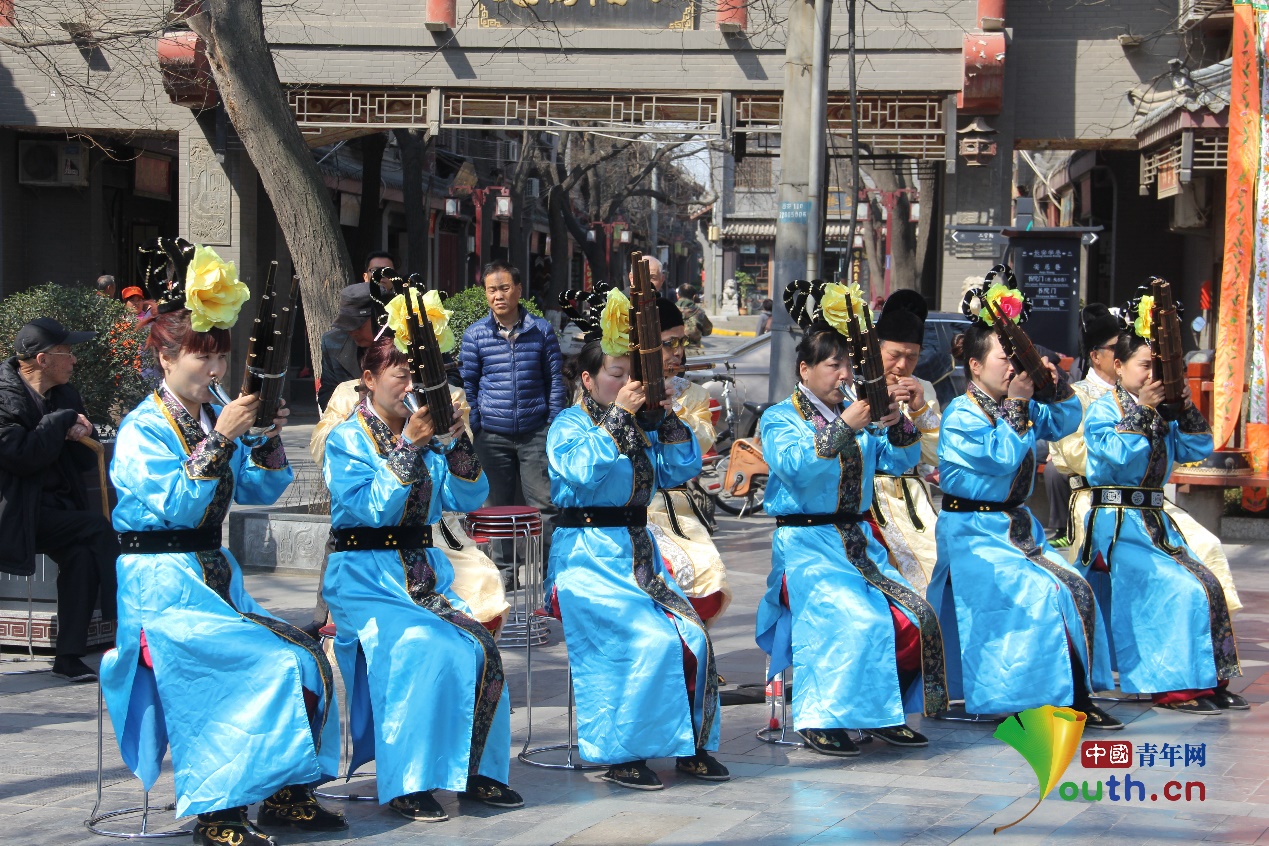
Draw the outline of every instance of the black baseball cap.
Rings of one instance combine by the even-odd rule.
[[[39,353],[63,344],[76,345],[87,341],[97,336],[96,331],[69,331],[55,320],[47,317],[40,317],[25,324],[17,333],[14,344],[15,353],[18,359],[27,360],[33,358]]]

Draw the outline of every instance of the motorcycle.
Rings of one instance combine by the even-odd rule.
[[[697,483],[718,508],[729,514],[742,517],[762,510],[769,469],[763,459],[757,432],[761,414],[770,405],[745,401],[740,395],[733,377],[719,374],[709,381],[723,384],[719,400],[711,399],[711,409],[718,436],[713,447],[703,458],[703,468]]]

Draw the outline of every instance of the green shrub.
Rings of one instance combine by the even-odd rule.
[[[147,336],[146,330],[136,328],[134,319],[118,300],[99,297],[88,287],[65,287],[47,284],[0,299],[0,351],[5,359],[13,356],[13,343],[19,328],[37,317],[52,317],[68,329],[96,331],[97,337],[73,349],[77,358],[72,383],[82,394],[88,416],[97,425],[115,425],[140,402],[149,390],[140,373],[140,355]]]
[[[450,326],[460,347],[462,335],[471,324],[487,316],[490,310],[483,288],[472,286],[446,299],[443,306],[452,312],[450,319]],[[519,304],[530,313],[540,317],[544,315],[530,300],[521,299]]]

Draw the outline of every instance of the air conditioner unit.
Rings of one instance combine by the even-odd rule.
[[[1181,183],[1179,192],[1172,197],[1172,207],[1170,219],[1170,227],[1171,231],[1204,230],[1209,224],[1211,216],[1206,179],[1198,178],[1189,183]]]
[[[537,178],[530,177],[526,179],[525,196],[526,199],[538,199],[540,195],[540,180]]]
[[[88,147],[83,143],[49,140],[25,140],[19,142],[18,158],[19,184],[33,186],[53,186],[86,187],[88,183]]]

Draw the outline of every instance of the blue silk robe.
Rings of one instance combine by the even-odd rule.
[[[171,743],[178,816],[253,804],[286,785],[312,783],[335,776],[341,747],[331,669],[317,643],[298,629],[272,616],[246,593],[238,564],[226,549],[213,552],[164,554],[122,554],[117,561],[119,620],[115,647],[101,661],[101,684],[125,764],[150,788],[156,781],[166,746]],[[277,437],[255,450],[203,428],[163,386],[122,421],[110,472],[119,497],[112,519],[116,531],[174,530],[221,525],[232,500],[242,504],[273,504],[294,477]],[[143,629],[153,669],[141,665],[140,644]],[[317,694],[317,707],[312,721],[306,708],[304,690]],[[213,420],[219,407],[206,406]]]
[[[489,632],[467,614],[467,607],[451,589],[455,571],[440,548],[332,552],[322,589],[337,629],[335,651],[346,686],[353,751],[350,770],[375,759],[379,802],[434,788],[465,791],[469,776],[479,774],[507,783],[510,748],[510,709],[500,655]],[[439,520],[442,509],[466,512],[480,507],[488,493],[488,481],[465,434],[448,456],[397,438],[363,400],[351,418],[333,429],[326,443],[324,475],[331,494],[332,528],[426,526]]]
[[[793,726],[798,729],[881,728],[905,723],[905,712],[933,713],[947,708],[941,636],[934,611],[898,571],[866,522],[850,522],[819,526],[785,526],[775,529],[771,572],[757,614],[756,641],[771,658],[769,674],[771,678],[793,664]],[[874,472],[880,470],[898,477],[920,461],[920,435],[907,419],[885,431],[872,426],[855,433],[838,416],[829,422],[799,388],[791,397],[765,411],[761,424],[762,451],[771,471],[766,491],[765,510],[774,516],[844,512],[866,513],[872,504]],[[900,689],[892,604],[921,630],[921,681]],[[782,601],[782,588],[787,588],[788,606]]]
[[[1009,398],[998,404],[973,384],[967,393],[953,400],[943,417],[939,445],[940,486],[944,494],[972,500],[1020,503],[1006,511],[940,513],[936,531],[939,558],[926,596],[939,614],[948,651],[949,686],[953,699],[963,695],[970,713],[1010,713],[1044,705],[1070,706],[1077,692],[1067,645],[1068,639],[1078,652],[1091,691],[1113,688],[1104,626],[1088,583],[1048,544],[1042,527],[1024,504],[1035,482],[1035,439],[1057,440],[1076,430],[1083,410],[1075,394],[1053,405]]]
[[[706,628],[667,569],[648,529],[555,527],[550,553],[550,579],[564,628],[576,700],[580,753],[588,761],[613,764],[660,757],[695,755],[697,748],[717,749],[720,717],[715,659]],[[676,415],[668,415],[657,431],[642,431],[631,414],[614,405],[604,409],[588,396],[556,417],[548,433],[547,445],[553,502],[561,508],[647,506],[657,488],[678,486],[701,472],[701,454],[696,440]],[[695,659],[695,697],[687,697],[684,646]]]
[[[1139,405],[1128,392],[1119,387],[1090,404],[1084,424],[1087,453],[1087,478],[1094,490],[1104,486],[1158,489],[1156,504],[1147,501],[1152,494],[1140,492],[1141,504],[1120,492],[1121,505],[1102,505],[1089,511],[1081,560],[1091,563],[1090,581],[1106,578],[1101,565],[1109,568],[1110,600],[1101,607],[1111,634],[1111,644],[1122,691],[1152,693],[1213,688],[1217,681],[1241,674],[1225,593],[1218,580],[1191,550],[1177,525],[1162,508],[1162,490],[1174,461],[1183,463],[1201,460],[1213,450],[1213,438],[1204,417],[1191,405],[1177,421],[1167,422],[1153,409]]]

